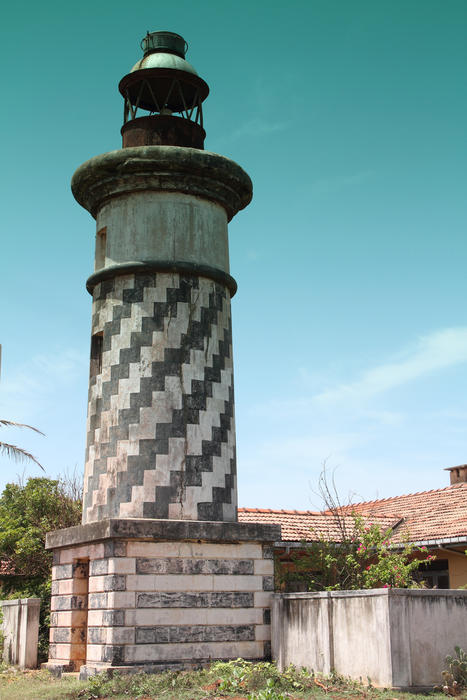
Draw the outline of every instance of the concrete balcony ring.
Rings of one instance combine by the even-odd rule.
[[[215,202],[224,208],[229,222],[236,213],[247,206],[252,198],[252,183],[246,172],[233,161],[217,154],[202,150],[176,146],[141,146],[126,148],[109,152],[95,157],[82,164],[73,175],[71,186],[74,197],[95,218],[103,204],[110,199],[136,191],[175,192],[199,197]]]

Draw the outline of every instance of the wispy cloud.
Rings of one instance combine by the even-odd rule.
[[[246,137],[256,137],[268,135],[278,132],[283,131],[289,127],[290,123],[288,122],[271,122],[258,118],[254,118],[245,122],[232,132],[230,138],[233,140]]]
[[[360,378],[353,382],[346,384],[342,384],[322,392],[313,398],[318,402],[335,403],[355,399],[367,399],[383,392],[415,380],[427,374],[467,362],[467,327],[456,327],[441,330],[419,338],[415,346],[406,351],[396,360],[376,366],[365,371]]]
[[[254,505],[263,507],[310,508],[310,490],[306,488],[308,483],[316,484],[322,463],[327,460],[331,468],[338,466],[338,488],[344,499],[348,492],[359,491],[358,500],[375,498],[437,487],[446,483],[440,468],[465,461],[465,434],[466,404],[461,387],[456,386],[453,374],[445,379],[453,386],[453,400],[447,408],[438,402],[436,391],[431,402],[426,400],[414,410],[403,391],[386,398],[384,392],[397,389],[417,380],[423,380],[426,386],[434,374],[467,364],[467,326],[442,329],[423,335],[388,360],[367,368],[346,383],[329,381],[326,390],[315,375],[299,369],[296,374],[302,379],[301,389],[297,390],[295,379],[290,380],[291,392],[286,396],[272,396],[270,400],[246,408],[247,419],[242,429],[247,437],[245,446],[239,445],[239,471],[249,475],[248,488],[244,493],[240,490],[242,505]]]
[[[35,406],[37,411],[43,410],[48,400],[74,383],[78,377],[87,371],[88,358],[74,349],[55,349],[50,356],[36,355],[25,365],[15,367],[7,375],[4,371],[0,385],[0,413],[10,419],[19,418],[31,413],[31,408]]]
[[[312,195],[322,195],[333,194],[343,189],[350,187],[357,186],[371,179],[375,174],[371,171],[363,171],[352,174],[342,175],[338,175],[327,178],[321,178],[312,182],[310,187]]]

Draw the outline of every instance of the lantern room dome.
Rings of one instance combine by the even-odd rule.
[[[143,69],[150,69],[159,68],[179,70],[195,75],[199,75],[192,65],[183,58],[173,53],[155,52],[145,56],[133,66],[130,73]]]

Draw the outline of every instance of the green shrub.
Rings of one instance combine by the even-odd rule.
[[[20,598],[37,597],[41,598],[39,641],[39,662],[47,659],[50,615],[52,553],[45,549],[45,539],[47,532],[81,523],[81,504],[79,493],[73,492],[74,484],[68,479],[51,480],[46,478],[31,478],[25,483],[8,483],[0,497],[0,558],[8,561],[14,571],[14,576],[4,576],[0,583],[0,598]]]
[[[448,668],[442,672],[443,680],[443,690],[449,695],[457,695],[467,688],[467,653],[462,650],[459,646],[455,646],[455,656],[448,655],[445,660]]]

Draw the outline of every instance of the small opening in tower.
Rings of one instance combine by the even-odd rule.
[[[96,236],[95,261],[95,270],[98,270],[105,266],[106,250],[106,241],[107,227],[104,227],[97,231]]]
[[[103,337],[103,333],[99,332],[91,336],[90,368],[90,376],[94,377],[102,372],[102,359]]]

